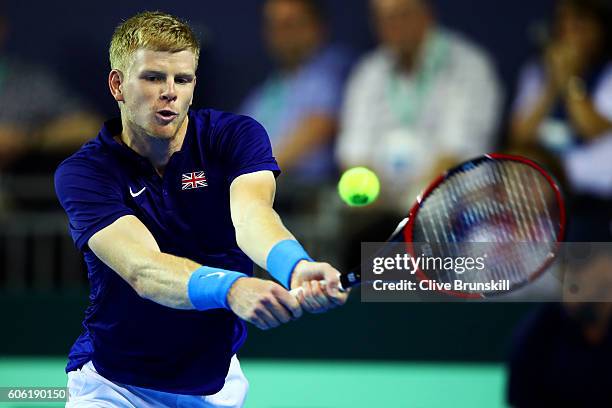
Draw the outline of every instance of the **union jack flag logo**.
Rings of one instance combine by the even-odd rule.
[[[207,180],[204,171],[199,171],[195,172],[186,173],[182,174],[182,190],[186,190],[198,188],[207,186]]]

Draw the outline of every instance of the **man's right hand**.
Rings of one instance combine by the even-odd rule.
[[[296,298],[280,285],[274,282],[255,278],[240,278],[234,282],[228,293],[227,298],[230,308],[237,316],[263,330],[277,327],[282,324],[301,317],[303,312],[299,303]]]

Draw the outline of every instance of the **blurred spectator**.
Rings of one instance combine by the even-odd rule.
[[[612,407],[612,395],[608,386],[612,381],[612,277],[612,254],[609,243],[586,243],[570,243],[563,246],[558,263],[563,268],[563,303],[552,303],[541,306],[520,324],[513,337],[509,368],[508,401],[512,407]],[[575,239],[592,239],[589,235]]]
[[[261,122],[269,133],[276,158],[284,172],[292,178],[306,184],[317,185],[334,175],[333,138],[337,128],[337,117],[341,102],[344,82],[350,67],[349,54],[342,48],[328,44],[325,16],[321,4],[314,0],[266,0],[263,9],[263,24],[267,46],[278,67],[263,84],[253,91],[245,101],[241,111]]]
[[[64,157],[71,153],[86,140],[96,134],[100,124],[97,116],[86,110],[82,102],[59,82],[57,78],[42,67],[35,66],[24,63],[7,55],[0,55],[0,96],[3,101],[3,106],[0,110],[0,171],[23,169],[30,166],[41,167],[40,156],[55,155]],[[5,44],[9,27],[5,16],[0,14],[0,49]],[[19,162],[31,154],[37,155],[37,160],[28,160],[26,164]],[[48,168],[42,169],[51,174],[57,163],[49,163]]]
[[[612,407],[612,395],[609,388],[612,378],[612,303],[576,303],[564,305],[551,303],[541,307],[526,319],[515,333],[510,364],[508,391],[507,397],[510,406],[519,408],[530,407]]]
[[[610,59],[612,48],[612,16],[610,7],[605,0],[560,0],[557,5],[550,36],[538,61],[528,63],[521,72],[511,126],[511,142],[515,145],[537,144],[556,154],[563,163],[570,186],[576,193],[589,195],[590,199],[578,203],[590,212],[595,205],[610,216],[609,203],[600,200],[612,198],[612,100],[612,65]]]
[[[365,57],[352,74],[347,90],[338,146],[338,158],[343,167],[365,165],[377,171],[382,179],[383,199],[392,197],[386,205],[405,212],[407,205],[433,174],[453,163],[488,151],[493,146],[501,99],[500,88],[494,69],[482,50],[459,35],[438,25],[430,2],[426,0],[371,0],[371,8],[380,45],[377,49]]]

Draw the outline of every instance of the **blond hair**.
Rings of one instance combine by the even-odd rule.
[[[198,39],[188,24],[174,16],[156,10],[155,12],[142,12],[121,23],[115,30],[111,40],[109,49],[111,69],[126,70],[129,66],[130,59],[137,50],[142,48],[154,51],[177,52],[188,50],[194,52],[196,67],[198,62],[200,47]]]

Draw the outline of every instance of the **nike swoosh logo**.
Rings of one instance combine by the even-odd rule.
[[[215,273],[210,273],[204,276],[204,277],[208,278],[206,277],[218,276],[220,278],[222,277],[227,273],[223,272],[213,272]]]
[[[129,189],[131,196],[135,198],[136,197],[143,193],[145,191],[146,187],[144,187],[139,191],[135,193],[132,190],[130,185]]]

